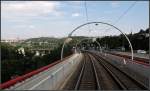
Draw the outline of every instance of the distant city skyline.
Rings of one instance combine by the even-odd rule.
[[[66,37],[73,29],[82,24],[86,23],[85,6],[84,7],[85,1],[1,1],[1,39],[25,39],[39,37]],[[136,1],[86,1],[87,6],[87,10],[89,21],[97,21],[106,22],[112,24],[114,24],[117,19]],[[121,29],[125,33],[130,33],[131,31],[134,33],[138,32],[141,29],[147,29],[149,26],[149,1],[137,1],[135,5],[115,24],[115,26]],[[101,35],[99,36],[103,36],[108,33],[106,33],[99,31],[93,32],[96,30],[98,30],[106,28],[106,26],[99,26],[99,28],[93,28],[91,25],[90,28],[92,31],[91,35],[96,36]],[[75,33],[75,35],[89,35],[88,28],[89,27],[86,27],[81,30]],[[116,34],[119,32],[114,32],[113,29],[107,34]]]

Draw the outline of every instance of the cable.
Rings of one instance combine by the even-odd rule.
[[[115,24],[126,14],[127,14],[130,9],[135,5],[137,1],[133,2],[135,3],[132,3],[130,7],[118,18],[114,24]]]
[[[128,9],[120,15],[120,17],[112,24],[114,25],[119,22],[120,19],[121,21],[121,17],[122,19],[124,15],[127,14],[130,9],[135,5],[137,1],[133,2],[135,3],[132,3]],[[105,32],[111,29],[112,28],[107,28],[109,29],[105,29]]]
[[[86,18],[86,22],[90,21],[89,20],[88,16],[87,5],[86,1],[84,2],[85,10]],[[89,32],[90,33],[91,32],[90,27],[88,24]]]
[[[85,8],[86,20],[88,23],[88,18],[87,7],[86,0],[84,4]]]

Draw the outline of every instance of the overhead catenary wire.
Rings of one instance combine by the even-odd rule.
[[[86,20],[87,21],[88,21],[88,17],[87,8],[87,4],[85,0],[84,4],[85,8]]]
[[[136,0],[135,2],[134,2],[122,13],[119,17],[113,24],[114,25],[118,23],[129,11],[130,10],[134,7],[137,2]],[[107,31],[111,29],[112,28],[107,28],[109,29],[105,29],[105,32],[104,30],[103,34],[107,32]],[[105,45],[105,47],[106,47],[106,46]]]
[[[85,9],[86,21],[87,23],[89,20],[88,13],[87,4],[85,0],[84,5]],[[90,26],[88,24],[89,34],[91,31]]]
[[[118,23],[130,10],[134,7],[137,2],[136,0],[135,2],[134,2],[122,13],[119,17],[113,24],[114,25]],[[87,2],[85,0],[84,4],[85,8],[86,22],[90,21],[89,20],[88,11],[87,6]],[[112,28],[108,28],[107,30],[106,28],[104,32],[106,32]],[[88,26],[89,30],[89,34],[91,32],[90,27],[91,26]]]
[[[132,6],[136,6],[134,5],[138,2],[136,1],[134,2],[122,13],[119,17],[113,24],[114,25],[118,23],[129,11],[130,10],[134,7]],[[111,29],[112,28],[107,28],[109,29],[105,29],[105,32]]]
[[[126,11],[121,14],[123,15],[119,15],[121,16],[116,20],[114,24],[118,23],[119,21],[119,19],[120,21],[122,17],[123,19],[123,16],[127,14],[129,10],[130,10],[134,7],[133,6],[138,2],[136,1],[132,3]]]

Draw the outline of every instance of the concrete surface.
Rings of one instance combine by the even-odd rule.
[[[19,83],[14,86],[9,88],[10,89],[5,89],[8,90],[54,90],[58,89],[58,88],[69,74],[70,74],[71,71],[75,69],[73,68],[79,64],[82,57],[82,54],[79,54],[77,53],[75,54],[71,57],[60,63],[48,69],[43,72],[41,72],[38,74],[32,77],[27,79],[23,82]]]

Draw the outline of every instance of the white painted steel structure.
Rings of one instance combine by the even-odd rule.
[[[133,52],[133,48],[131,43],[129,39],[125,33],[121,30],[115,26],[111,24],[103,22],[89,22],[85,23],[75,28],[72,32],[68,34],[68,38],[70,38],[75,31],[82,27],[86,25],[93,24],[100,24],[98,23],[110,26],[114,28],[123,34],[127,40],[129,44],[131,51],[131,59],[133,62],[133,55],[134,57]]]
[[[77,51],[77,45],[78,45],[83,41],[89,39],[94,39],[92,38],[84,38],[86,39],[82,39],[80,42],[76,43],[76,47],[75,47]],[[98,45],[100,49],[101,54],[102,52],[102,48],[100,44],[96,39],[95,41]]]

